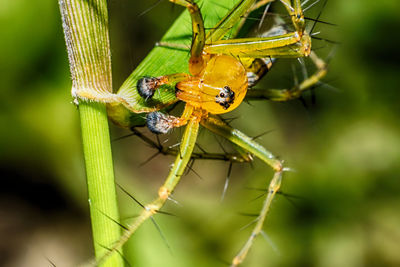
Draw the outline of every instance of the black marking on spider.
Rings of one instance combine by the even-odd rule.
[[[139,95],[147,100],[147,99],[152,98],[158,86],[159,79],[155,77],[143,77],[137,81],[137,88]]]
[[[219,94],[215,96],[215,102],[221,105],[224,109],[228,109],[235,99],[235,94],[231,89],[229,86],[224,86],[223,89],[221,89]]]

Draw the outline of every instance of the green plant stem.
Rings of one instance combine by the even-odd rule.
[[[105,247],[109,248],[120,236],[120,227],[112,220],[119,221],[119,216],[115,190],[114,175],[107,115],[105,105],[101,103],[91,102],[82,102],[79,105],[83,145],[86,169],[88,192],[93,236],[96,258],[99,258],[106,253]],[[114,254],[109,260],[101,266],[123,266],[123,261],[119,254]]]
[[[118,224],[119,215],[115,189],[114,174],[106,107],[104,103],[85,101],[85,99],[94,99],[101,101],[112,98],[111,54],[109,41],[107,0],[59,0],[61,14],[72,80],[72,94],[79,105],[82,133],[82,138],[86,169],[90,211],[92,223],[92,230],[96,259],[100,258],[107,253],[107,248],[111,247],[120,238],[121,230]],[[123,258],[116,253],[101,266],[124,266]]]

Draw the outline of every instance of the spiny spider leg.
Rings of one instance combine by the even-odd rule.
[[[298,98],[302,95],[303,92],[307,90],[312,88],[319,83],[322,78],[326,75],[327,71],[327,64],[321,59],[312,51],[309,57],[317,67],[317,71],[312,75],[306,79],[302,81],[299,85],[296,85],[289,89],[259,89],[249,90],[246,96],[246,99],[251,100],[264,99],[268,99],[274,101],[287,101]]]
[[[235,146],[235,150],[239,153],[215,153],[206,151],[203,149],[196,142],[196,146],[202,151],[200,152],[193,152],[190,159],[199,160],[215,160],[220,161],[240,163],[249,162],[253,161],[253,159],[249,153],[243,150],[239,147]],[[132,134],[137,136],[149,145],[157,149],[159,154],[176,156],[178,154],[178,150],[174,148],[176,146],[164,146],[155,142],[145,135],[139,131],[133,126],[130,130],[134,133]]]

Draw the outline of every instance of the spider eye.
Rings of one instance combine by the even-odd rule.
[[[235,98],[235,94],[231,89],[229,86],[224,86],[220,91],[220,92],[217,96],[216,94],[215,102],[222,106],[223,108],[223,109],[227,110],[233,103]]]

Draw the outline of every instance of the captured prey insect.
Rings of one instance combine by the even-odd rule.
[[[117,252],[142,223],[158,212],[169,199],[185,170],[192,156],[200,125],[234,143],[238,148],[259,158],[275,171],[268,188],[268,192],[252,233],[243,247],[232,261],[232,267],[241,264],[250,250],[254,240],[262,231],[263,224],[273,199],[280,187],[283,173],[286,169],[280,160],[253,139],[224,122],[218,115],[229,112],[237,108],[245,98],[249,89],[256,84],[269,71],[275,58],[296,58],[309,57],[316,66],[316,72],[291,89],[271,89],[259,90],[264,97],[276,101],[285,101],[299,97],[306,90],[317,84],[327,71],[327,66],[311,49],[311,37],[307,31],[301,0],[239,0],[231,9],[216,25],[206,32],[199,6],[193,0],[169,0],[171,2],[185,7],[189,12],[192,23],[192,41],[190,47],[190,56],[188,60],[188,71],[183,67],[177,71],[167,65],[175,59],[152,52],[148,57],[161,65],[154,74],[144,73],[147,63],[146,59],[128,79],[116,94],[101,92],[75,92],[79,98],[107,102],[109,115],[114,122],[123,127],[133,127],[143,118],[142,114],[146,114],[146,124],[151,131],[158,134],[164,134],[177,127],[186,126],[175,161],[165,182],[158,190],[158,198],[144,207],[142,212],[116,243],[110,246],[109,250],[99,261],[104,261],[113,253]],[[281,26],[274,27],[262,37],[255,37],[231,39],[223,39],[233,30],[238,31],[248,15],[252,12],[273,2],[283,5],[289,15],[293,30],[289,30]],[[179,118],[160,111],[179,100],[185,102],[185,109]],[[164,42],[164,46],[175,46]]]

